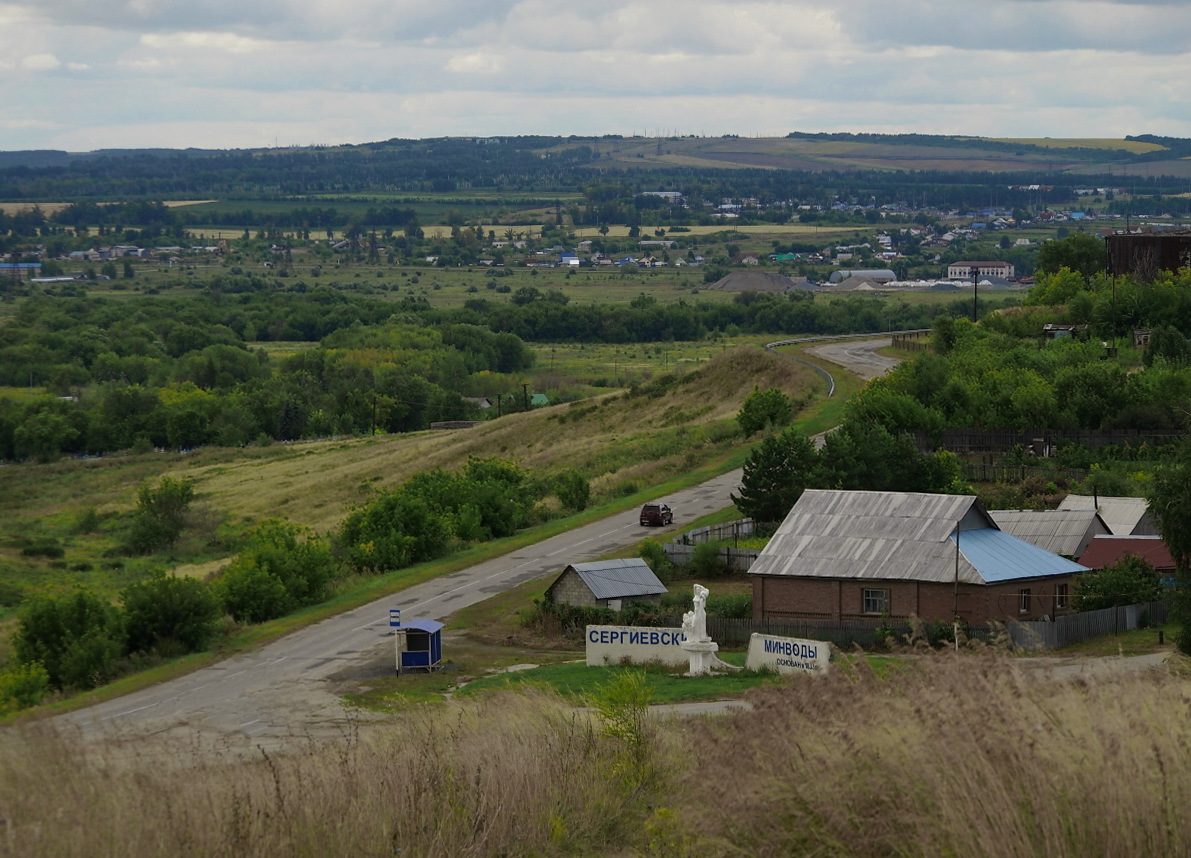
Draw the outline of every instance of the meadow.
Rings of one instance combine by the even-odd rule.
[[[752,709],[697,719],[650,715],[648,689],[629,671],[609,671],[582,708],[547,689],[524,687],[363,717],[338,740],[300,742],[284,752],[262,746],[246,757],[150,737],[119,736],[84,744],[39,724],[11,727],[1,733],[0,842],[9,854],[26,856],[321,855],[401,856],[792,855],[850,856],[931,855],[1005,856],[1176,855],[1191,852],[1191,825],[1184,810],[1191,796],[1191,722],[1184,716],[1191,685],[1179,670],[1113,674],[1091,683],[1057,681],[991,651],[921,655],[890,671],[837,667],[824,679],[793,678],[755,688],[745,695]]]

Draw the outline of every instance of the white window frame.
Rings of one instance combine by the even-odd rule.
[[[1030,613],[1030,608],[1031,590],[1028,588],[1023,588],[1018,590],[1018,614],[1026,614]]]
[[[889,611],[889,593],[888,589],[869,588],[862,588],[862,613],[869,615],[886,615]],[[881,609],[872,611],[869,606],[871,601],[874,605],[879,604]]]

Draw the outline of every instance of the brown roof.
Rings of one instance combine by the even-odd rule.
[[[1160,536],[1130,536],[1096,535],[1079,559],[1079,563],[1092,569],[1099,569],[1116,563],[1127,554],[1136,554],[1160,571],[1174,570],[1175,565],[1169,550]]]

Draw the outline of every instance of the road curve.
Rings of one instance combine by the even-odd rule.
[[[671,534],[698,518],[731,505],[730,494],[738,489],[742,471],[737,470],[661,498],[675,510],[675,521],[670,527],[648,532],[639,526],[637,509],[619,513],[506,555],[407,589],[290,634],[258,650],[244,653],[196,672],[56,719],[60,725],[89,733],[122,734],[130,738],[151,734],[215,742],[224,746],[242,743],[274,745],[287,738],[343,733],[354,716],[330,687],[336,674],[376,661],[394,643],[388,624],[388,608],[401,608],[404,619],[423,618],[444,620],[454,612],[521,583],[560,571],[570,563],[588,561],[633,544],[648,534]]]

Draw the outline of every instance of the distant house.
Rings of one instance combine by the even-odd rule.
[[[1015,275],[1015,269],[1012,263],[1001,261],[959,261],[948,264],[947,279],[971,280],[974,273],[981,277],[994,277],[1008,280]]]
[[[546,591],[547,601],[554,604],[564,604],[582,607],[603,607],[618,611],[628,604],[635,602],[657,604],[667,589],[642,558],[632,558],[570,564]]]
[[[897,276],[895,272],[889,269],[841,269],[832,272],[828,279],[831,284],[839,283],[853,277],[861,278],[881,284],[897,280]]]
[[[482,409],[490,409],[492,406],[492,402],[488,397],[478,396],[464,396],[462,399]]]
[[[1079,558],[1095,537],[1109,534],[1108,526],[1094,510],[1048,510],[990,510],[989,515],[1001,530],[1052,553],[1078,560],[1083,565],[1088,566]]]
[[[1059,504],[1059,510],[1095,510],[1106,524],[1111,534],[1120,536],[1137,535],[1158,535],[1157,522],[1149,510],[1147,501],[1143,498],[1125,497],[1104,497],[1069,494]]]
[[[872,618],[960,619],[976,626],[995,619],[1033,619],[1068,611],[1073,580],[1087,568],[1001,531],[974,496],[810,489],[805,491],[748,571],[753,583],[753,619],[802,619],[828,622]]]
[[[1125,536],[1099,535],[1094,538],[1080,557],[1079,562],[1090,569],[1100,569],[1113,565],[1123,559],[1126,555],[1133,554],[1148,562],[1164,579],[1173,583],[1175,572],[1175,564],[1168,547],[1160,536]]]

